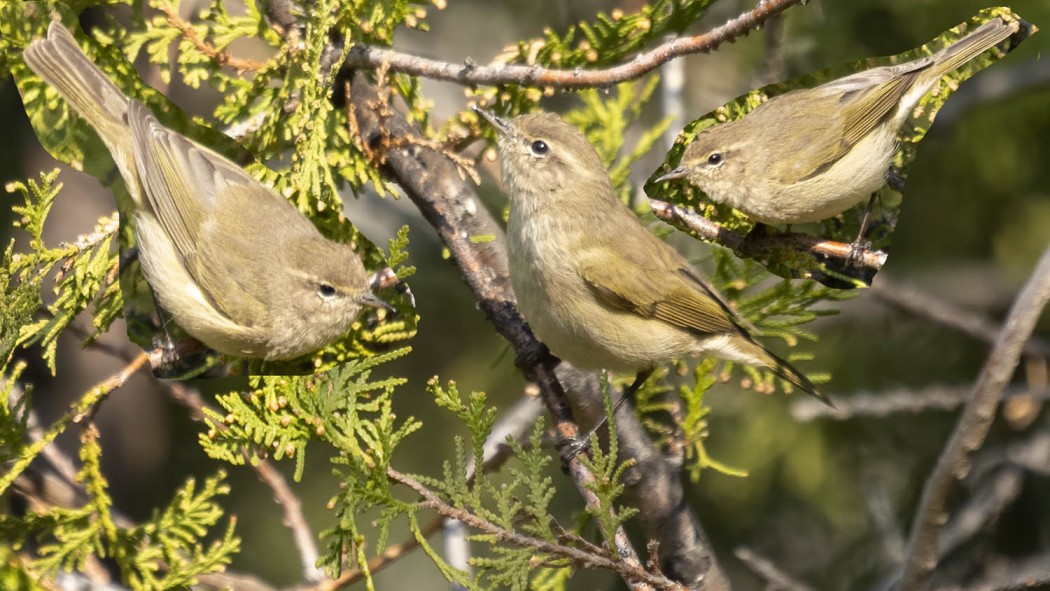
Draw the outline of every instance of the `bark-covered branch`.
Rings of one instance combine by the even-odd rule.
[[[473,290],[478,306],[502,336],[513,345],[518,363],[525,376],[540,387],[541,396],[551,414],[559,441],[575,439],[578,430],[570,410],[570,402],[578,408],[601,407],[596,375],[576,370],[563,363],[555,375],[556,360],[546,355],[517,311],[509,282],[504,231],[480,203],[473,186],[462,178],[453,159],[420,139],[424,138],[404,117],[386,107],[365,75],[359,72],[353,74],[347,104],[366,149],[383,157],[386,172],[398,182],[448,248],[465,282]],[[629,485],[628,496],[637,501],[648,536],[659,541],[661,563],[665,574],[693,589],[724,588],[725,579],[694,514],[682,501],[683,492],[676,476],[671,474],[633,416],[619,420],[621,455],[638,462],[633,469],[637,480]],[[569,461],[568,470],[588,503],[593,503],[593,495],[585,486],[593,476],[576,460]],[[628,555],[633,554],[624,537],[612,542]],[[648,481],[654,474],[663,479],[655,483]],[[484,242],[472,239],[479,236],[492,237]]]
[[[638,562],[627,560],[622,562],[570,546],[548,542],[542,539],[507,530],[464,509],[450,505],[429,489],[414,479],[393,469],[387,469],[387,475],[391,480],[405,485],[418,493],[423,499],[423,505],[447,517],[459,520],[480,531],[520,547],[532,548],[543,553],[568,559],[578,564],[620,573],[628,584],[633,588],[650,589],[675,589],[680,588],[671,581],[665,578],[647,571]]]
[[[979,375],[973,394],[966,406],[932,474],[925,484],[921,499],[913,521],[906,561],[900,588],[906,591],[929,588],[932,574],[938,563],[938,543],[941,525],[948,510],[947,499],[959,480],[967,476],[973,454],[983,443],[993,420],[1004,389],[1011,378],[1037,321],[1050,300],[1050,246],[1044,252],[1028,281],[1017,298],[1005,322],[994,347]]]
[[[658,200],[650,200],[649,203],[654,215],[667,223],[690,230],[702,239],[718,243],[739,253],[744,256],[753,257],[777,248],[788,248],[798,251],[845,261],[849,260],[851,252],[851,245],[797,233],[752,233],[744,236],[724,228],[699,214],[677,205]],[[853,262],[873,275],[879,271],[886,262],[887,256],[886,252],[863,250]]]
[[[510,84],[567,89],[600,88],[639,78],[677,57],[714,50],[722,44],[746,35],[762,25],[764,21],[805,0],[766,0],[755,7],[709,32],[693,36],[673,38],[637,56],[628,62],[604,69],[586,70],[579,68],[568,70],[546,68],[535,65],[502,64],[478,65],[469,59],[459,63],[443,62],[390,49],[359,45],[352,46],[344,65],[356,69],[374,69],[385,68],[390,71],[466,85],[491,85]]]

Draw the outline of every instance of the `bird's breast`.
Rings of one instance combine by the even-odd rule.
[[[601,303],[582,277],[576,265],[578,254],[589,242],[588,233],[597,231],[578,217],[566,216],[533,215],[526,219],[516,216],[513,209],[508,226],[508,248],[511,279],[521,313],[536,335],[556,355],[579,367],[632,373],[688,353],[694,346],[695,337],[660,320],[647,319],[626,311],[614,310]]]

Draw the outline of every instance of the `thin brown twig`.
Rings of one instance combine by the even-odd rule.
[[[512,410],[504,414],[493,427],[484,445],[484,456],[482,460],[482,469],[486,472],[498,469],[510,456],[509,449],[505,442],[508,438],[519,441],[525,437],[529,428],[535,421],[542,409],[542,405],[537,405],[534,398],[527,395]],[[411,536],[398,544],[387,546],[382,553],[369,561],[366,568],[356,567],[346,570],[337,578],[331,581],[324,581],[312,589],[315,591],[331,591],[354,583],[362,579],[366,572],[373,574],[386,568],[405,555],[420,546],[419,538],[426,539],[442,529],[447,520],[444,516],[440,516],[421,526],[419,537]],[[474,471],[474,461],[467,463],[467,485],[472,485],[477,475]]]
[[[763,24],[767,20],[804,0],[769,0],[710,31],[696,36],[673,38],[648,51],[638,54],[633,60],[606,69],[584,70],[580,69],[568,70],[544,68],[536,65],[500,64],[481,66],[469,60],[462,63],[451,63],[403,53],[396,50],[359,45],[352,47],[346,59],[346,67],[357,69],[374,69],[386,64],[391,71],[466,85],[489,85],[510,84],[567,89],[604,87],[642,77],[669,61],[681,56],[709,51],[745,35]]]
[[[769,560],[748,547],[739,547],[733,552],[748,568],[765,582],[767,591],[809,591],[810,587],[796,581]]]
[[[1005,386],[1012,376],[1035,325],[1050,298],[1050,246],[1044,252],[1026,284],[1012,306],[994,347],[979,375],[974,391],[962,414],[931,475],[925,483],[921,499],[914,518],[900,588],[905,591],[929,588],[932,574],[938,563],[938,540],[947,509],[947,498],[958,482],[967,475],[973,454],[983,443],[993,420]]]
[[[845,261],[850,257],[851,245],[797,233],[751,234],[744,236],[724,228],[699,214],[681,206],[658,200],[650,199],[649,203],[654,215],[664,221],[673,225],[686,228],[705,240],[716,242],[747,256],[764,252],[774,248],[791,248],[798,251],[839,259]],[[864,250],[854,263],[868,269],[873,273],[879,271],[885,263],[888,255],[881,251]]]
[[[299,553],[301,571],[305,580],[312,583],[320,581],[325,575],[315,566],[319,555],[314,535],[307,522],[302,510],[302,502],[291,488],[286,479],[267,458],[260,458],[255,462],[250,461],[248,449],[241,448],[241,452],[246,464],[254,470],[264,484],[270,489],[275,501],[281,507],[284,514],[284,524],[291,531],[294,543]],[[177,381],[165,381],[160,383],[172,399],[190,410],[190,416],[195,421],[202,421],[208,406],[197,390]]]
[[[468,59],[461,63],[446,62],[409,54],[391,49],[358,44],[350,48],[344,66],[354,69],[373,69],[386,68],[390,71],[467,85],[490,85],[511,84],[568,89],[604,87],[642,77],[668,62],[682,56],[714,50],[723,44],[745,36],[771,18],[805,0],[769,0],[710,31],[695,36],[672,38],[648,51],[640,53],[629,62],[603,69],[585,70],[578,68],[571,70],[544,68],[536,65],[506,64],[479,65]],[[169,22],[198,50],[219,64],[229,66],[241,72],[261,70],[266,64],[248,59],[238,58],[226,51],[220,50],[198,36],[192,25],[181,19],[173,6],[161,3],[160,8]]]
[[[432,509],[449,518],[460,520],[475,529],[492,535],[499,539],[520,547],[533,548],[543,553],[566,558],[577,564],[593,568],[600,568],[619,573],[632,588],[683,589],[680,585],[661,576],[649,572],[636,562],[599,555],[572,547],[553,543],[544,540],[505,529],[468,511],[445,503],[432,491],[414,479],[393,469],[388,469],[386,474],[389,478],[410,488],[423,497],[423,506]],[[646,584],[641,587],[638,583]]]
[[[79,423],[83,421],[94,413],[98,406],[108,394],[122,387],[136,373],[149,362],[149,354],[142,352],[136,356],[122,369],[105,380],[96,385],[84,396],[82,400],[94,399],[94,403],[87,405],[78,404],[77,412],[72,416],[72,422]]]
[[[205,40],[201,39],[191,24],[183,20],[179,15],[176,7],[163,1],[155,6],[164,13],[169,24],[180,32],[186,40],[190,42],[196,49],[218,64],[231,67],[240,72],[256,71],[265,68],[264,63],[248,59],[238,58],[226,51],[219,50]]]

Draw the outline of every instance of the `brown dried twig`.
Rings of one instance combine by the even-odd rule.
[[[577,564],[593,568],[600,568],[620,573],[633,589],[683,589],[678,584],[663,577],[649,572],[638,563],[621,557],[614,558],[564,545],[552,543],[542,539],[504,529],[463,509],[447,504],[428,488],[412,478],[389,468],[387,474],[389,478],[410,488],[424,498],[422,505],[438,512],[446,517],[460,520],[476,530],[484,532],[516,546],[535,549],[546,554],[563,557]]]
[[[649,202],[654,215],[667,223],[686,228],[706,240],[718,243],[746,256],[762,253],[771,249],[787,247],[799,251],[846,261],[850,257],[851,245],[799,233],[751,234],[744,236],[724,228],[699,214],[681,206],[658,200],[651,200]],[[885,263],[888,255],[881,251],[872,251],[864,250],[856,260],[855,264],[868,270],[873,274],[879,271]]]
[[[186,40],[190,42],[196,49],[220,65],[229,66],[240,72],[256,71],[265,68],[264,63],[248,59],[238,58],[226,51],[219,50],[205,40],[201,39],[191,24],[183,20],[179,15],[175,6],[167,3],[159,3],[155,6],[164,13],[169,24],[180,32]]]
[[[382,68],[395,72],[472,86],[510,84],[567,89],[600,88],[639,78],[653,71],[668,62],[682,56],[710,51],[746,35],[794,5],[803,4],[805,0],[767,0],[711,31],[693,36],[672,38],[647,51],[640,53],[628,62],[602,69],[584,70],[579,68],[568,70],[546,68],[535,65],[509,64],[479,65],[469,58],[457,64],[404,53],[393,49],[356,44],[349,51],[343,66],[352,69],[378,70]],[[198,36],[192,25],[181,19],[173,6],[162,4],[158,7],[164,12],[167,19],[193,46],[218,64],[232,67],[241,72],[261,70],[266,65],[253,60],[238,58],[226,51],[220,50]]]
[[[762,25],[766,20],[797,4],[802,4],[804,0],[768,0],[709,32],[693,36],[674,38],[636,56],[630,61],[606,69],[586,70],[581,69],[567,70],[545,68],[534,65],[507,64],[479,65],[470,60],[459,63],[451,63],[403,53],[396,50],[359,45],[352,46],[344,66],[356,69],[376,69],[385,64],[392,71],[465,85],[491,85],[510,84],[567,89],[576,89],[604,87],[639,78],[677,57],[709,51],[745,35]]]
[[[479,244],[472,236],[502,236],[502,230],[491,217],[483,214],[472,188],[459,177],[457,165],[442,152],[418,144],[410,151],[399,141],[394,148],[387,143],[388,138],[421,135],[402,116],[383,112],[384,106],[377,91],[360,72],[355,72],[351,81],[352,93],[348,100],[354,102],[353,112],[364,145],[373,150],[384,152],[386,167],[448,247],[464,278],[475,294],[478,304],[497,330],[515,348],[517,365],[528,378],[539,386],[542,399],[550,412],[559,446],[569,445],[579,434],[565,392],[554,371],[559,361],[546,353],[518,313],[510,289],[505,253],[495,249],[492,242]],[[602,507],[591,487],[596,478],[576,456],[567,459],[565,467],[589,507],[596,511],[613,511],[608,507]],[[639,564],[637,554],[620,527],[613,540],[608,540],[625,562]]]

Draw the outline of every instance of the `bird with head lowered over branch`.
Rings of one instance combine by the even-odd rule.
[[[25,62],[43,81],[56,90],[97,133],[111,153],[134,202],[133,222],[143,273],[161,307],[190,335],[224,355],[282,361],[311,353],[345,336],[364,306],[388,306],[373,294],[363,265],[351,246],[327,239],[294,205],[225,157],[162,125],[142,103],[127,96],[84,54],[69,31],[58,21],[51,22],[46,38],[34,40],[24,51]]]

